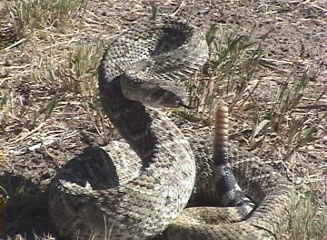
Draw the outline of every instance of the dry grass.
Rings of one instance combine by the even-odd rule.
[[[156,9],[149,5],[145,7],[134,1],[130,1],[132,12],[123,4],[117,4],[112,16],[100,16],[99,12],[91,11],[102,6],[113,8],[114,4],[110,1],[105,2],[76,0],[24,0],[6,2],[8,10],[17,23],[16,28],[18,35],[17,44],[0,51],[0,162],[4,169],[32,179],[34,183],[46,185],[55,172],[54,168],[59,166],[74,156],[83,145],[79,142],[84,134],[88,136],[87,143],[97,141],[105,142],[112,137],[107,134],[109,127],[100,108],[97,91],[97,67],[106,44],[119,33],[135,19],[153,14]],[[271,38],[270,33],[266,32],[259,34],[226,24],[221,24],[214,27],[207,27],[207,40],[211,50],[210,60],[203,73],[188,81],[190,97],[190,104],[197,108],[192,112],[183,112],[183,116],[195,121],[205,121],[210,124],[213,107],[219,98],[224,98],[230,105],[233,125],[231,138],[263,158],[272,159],[272,165],[282,171],[298,188],[298,196],[291,209],[290,230],[280,239],[323,239],[327,231],[326,221],[326,168],[326,108],[327,102],[325,93],[319,84],[322,73],[326,77],[326,67],[309,59],[300,62],[295,60],[265,55],[266,42]],[[40,149],[44,150],[53,162],[42,165],[41,172],[48,172],[48,177],[44,180],[23,164],[15,162],[20,156]],[[3,210],[3,202],[16,197],[24,199],[34,192],[23,186],[17,189],[4,189],[0,202]],[[183,9],[183,5],[176,4],[166,12],[176,14]],[[312,2],[314,9],[326,10],[322,4]]]
[[[315,197],[312,191],[309,191],[304,193],[298,193],[293,206],[292,206],[290,218],[290,227],[288,239],[300,240],[301,239],[323,239],[326,235],[327,228],[326,224],[326,210],[322,210],[325,212],[319,212],[315,205],[314,201]]]
[[[325,125],[327,115],[326,106],[326,93],[322,91],[312,94],[310,80],[317,77],[317,69],[307,68],[303,69],[301,73],[296,73],[297,66],[292,70],[277,67],[278,60],[267,60],[263,56],[262,44],[269,35],[260,36],[254,39],[239,35],[236,30],[222,30],[219,38],[213,37],[218,29],[211,28],[207,33],[207,38],[211,51],[211,58],[210,65],[207,70],[206,80],[199,78],[189,83],[191,99],[190,104],[196,105],[199,118],[195,120],[203,119],[205,115],[211,124],[211,113],[216,102],[221,97],[228,99],[232,115],[239,116],[235,111],[248,111],[254,114],[254,118],[245,120],[252,126],[247,138],[242,140],[246,142],[247,148],[261,156],[282,160],[278,164],[282,164],[289,177],[295,181],[298,177],[295,172],[294,161],[299,161],[302,157],[298,150],[317,141],[317,131],[327,132]],[[290,210],[290,223],[288,234],[279,236],[280,239],[324,239],[327,231],[326,192],[326,163],[321,162],[320,167],[313,176],[306,176],[304,185],[309,184],[311,188],[305,187],[300,189]],[[264,79],[254,80],[255,74],[259,69],[278,73],[280,78],[278,85],[274,90],[273,99],[263,104],[258,101],[256,93],[264,83]],[[239,126],[235,126],[234,131],[243,131]],[[307,167],[304,160],[300,168]],[[320,183],[323,189],[315,189]],[[319,200],[317,194],[321,194]]]

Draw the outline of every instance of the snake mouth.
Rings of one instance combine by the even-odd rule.
[[[182,102],[182,103],[179,104],[179,106],[184,107],[184,108],[192,110],[192,109],[196,109],[197,108],[186,104]]]

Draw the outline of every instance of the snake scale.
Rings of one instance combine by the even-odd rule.
[[[234,147],[227,158],[224,142],[218,143],[227,134],[218,127],[226,122],[216,124],[216,142],[209,135],[202,136],[195,132],[182,132],[158,107],[184,107],[185,87],[182,80],[201,68],[208,58],[208,47],[200,30],[180,20],[165,18],[161,20],[143,21],[121,35],[108,46],[99,66],[99,84],[100,96],[104,111],[127,143],[114,141],[104,148],[89,148],[61,168],[49,186],[49,196],[48,203],[51,222],[58,234],[65,239],[178,239],[275,239],[276,235],[287,223],[288,209],[293,193],[293,188],[288,181],[261,160],[245,151],[238,151]],[[229,160],[233,158],[233,169]]]

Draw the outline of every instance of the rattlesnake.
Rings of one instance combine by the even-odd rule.
[[[104,110],[113,124],[128,143],[112,142],[105,148],[96,148],[88,149],[81,155],[67,163],[58,173],[49,186],[49,214],[53,225],[60,236],[69,239],[143,239],[156,237],[162,239],[274,239],[276,233],[287,221],[287,208],[291,200],[293,189],[287,180],[247,152],[232,152],[231,156],[235,157],[233,164],[234,175],[247,196],[257,205],[250,214],[252,204],[242,192],[236,183],[229,164],[229,160],[219,144],[213,150],[210,136],[202,138],[194,133],[183,134],[167,116],[154,107],[163,106],[173,107],[184,106],[185,91],[182,79],[192,74],[204,64],[208,56],[208,47],[201,32],[195,27],[189,25],[180,20],[164,19],[142,22],[123,34],[110,44],[100,63],[99,70],[99,86],[101,99]],[[237,207],[225,211],[215,207],[207,208],[195,207],[203,204]],[[227,215],[233,213],[243,221],[235,223],[226,223],[236,220]],[[218,218],[226,218],[222,225],[217,224]],[[184,209],[188,203],[192,207]]]

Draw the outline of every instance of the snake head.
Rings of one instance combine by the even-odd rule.
[[[160,87],[157,87],[159,88],[152,90],[154,91],[149,92],[148,96],[145,98],[152,104],[148,104],[151,106],[158,107],[181,107],[191,108],[187,105],[186,105],[182,97],[179,96],[173,92],[166,90]]]
[[[136,77],[124,74],[119,77],[119,81],[121,86],[121,90],[123,94],[127,99],[140,102],[145,105],[152,107],[158,108],[163,107],[182,107],[191,108],[184,103],[185,90],[183,84],[179,84],[175,82],[169,82],[163,83],[159,81],[143,81],[140,79],[134,79]]]

